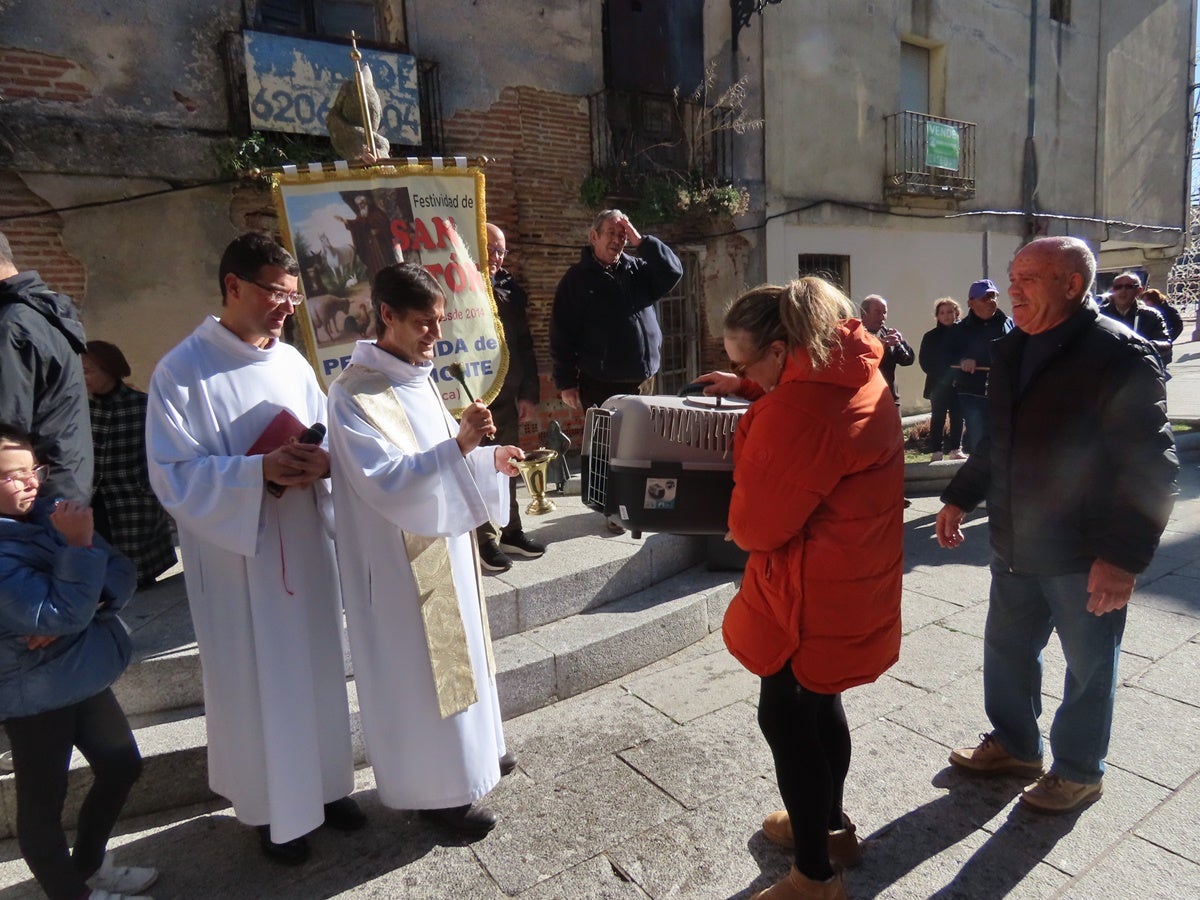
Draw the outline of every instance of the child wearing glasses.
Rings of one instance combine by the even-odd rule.
[[[46,467],[36,463],[30,437],[16,427],[0,424],[0,715],[11,746],[16,782],[18,844],[38,884],[51,899],[130,897],[150,886],[158,876],[154,869],[116,866],[104,849],[125,799],[141,771],[141,759],[134,737],[110,687],[128,666],[132,650],[131,638],[117,614],[135,592],[136,568],[94,533],[91,508],[81,504],[37,495]],[[81,806],[74,850],[69,852],[61,821],[72,748],[77,746],[92,768],[95,780]]]

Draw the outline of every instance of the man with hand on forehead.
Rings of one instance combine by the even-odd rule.
[[[564,403],[574,409],[587,409],[616,394],[634,394],[659,371],[662,335],[653,304],[676,286],[683,272],[679,259],[665,244],[653,236],[640,234],[626,215],[617,208],[599,212],[589,232],[589,245],[582,250],[580,261],[567,270],[556,289],[550,326],[550,340],[554,379]]]

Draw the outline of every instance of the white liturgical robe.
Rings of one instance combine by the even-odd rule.
[[[495,471],[495,444],[485,444],[464,457],[454,438],[459,430],[430,378],[431,365],[411,365],[366,341],[356,344],[349,369],[330,389],[329,414],[334,496],[339,533],[337,551],[363,731],[381,802],[400,809],[448,808],[475,802],[499,782],[498,759],[506,752],[494,674],[489,671],[490,636],[486,635],[471,532],[490,516],[503,522],[509,513],[508,477]],[[446,538],[477,700],[462,710],[442,718],[414,573],[406,552],[405,534]],[[345,386],[354,367],[366,367],[391,384],[383,402],[400,404],[407,416],[419,451],[407,453],[384,436]]]
[[[322,825],[324,805],[353,791],[353,769],[342,639],[340,594],[333,546],[329,487],[323,479],[307,489],[289,488],[277,499],[264,490],[262,457],[244,455],[275,416],[286,408],[306,425],[325,420],[325,401],[310,366],[295,349],[278,341],[266,349],[255,348],[210,317],[159,362],[151,381],[147,421],[147,446],[152,487],[178,525],[188,597],[202,664],[211,789],[232,801],[238,819],[249,825],[270,824],[272,841],[284,843]]]

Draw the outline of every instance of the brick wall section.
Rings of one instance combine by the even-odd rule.
[[[522,425],[522,446],[535,447],[551,419],[558,420],[577,447],[584,417],[562,404],[551,380],[548,334],[554,290],[565,269],[578,259],[579,247],[584,244],[591,213],[579,200],[579,186],[590,171],[590,128],[585,98],[524,87],[509,87],[488,110],[460,110],[444,124],[449,154],[483,155],[495,159],[485,167],[487,191],[487,219],[504,230],[511,255],[505,264],[527,288],[530,299],[530,319],[542,382],[542,401],[539,421]]]
[[[29,190],[17,174],[10,172],[0,172],[0,210],[5,218],[0,224],[0,229],[9,241],[17,268],[21,270],[37,270],[43,279],[52,289],[70,296],[82,305],[86,290],[86,272],[81,262],[69,254],[62,240],[62,219],[56,214],[20,217],[25,214],[37,213],[50,209],[50,205]]]
[[[94,80],[88,71],[72,60],[22,49],[0,48],[0,96],[6,99],[30,99],[73,103],[89,98],[92,94],[90,86]]]

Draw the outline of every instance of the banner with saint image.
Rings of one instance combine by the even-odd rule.
[[[508,364],[508,354],[486,271],[486,246],[483,172],[462,162],[457,166],[417,163],[350,170],[344,166],[286,170],[274,176],[273,189],[284,241],[300,265],[300,288],[307,297],[294,316],[303,348],[326,389],[348,363],[355,341],[377,338],[371,302],[371,285],[377,271],[399,262],[422,264],[442,288],[446,301],[442,337],[436,344],[433,378],[450,412],[457,414],[471,401],[449,369],[457,362],[471,396],[489,403],[499,393]]]

